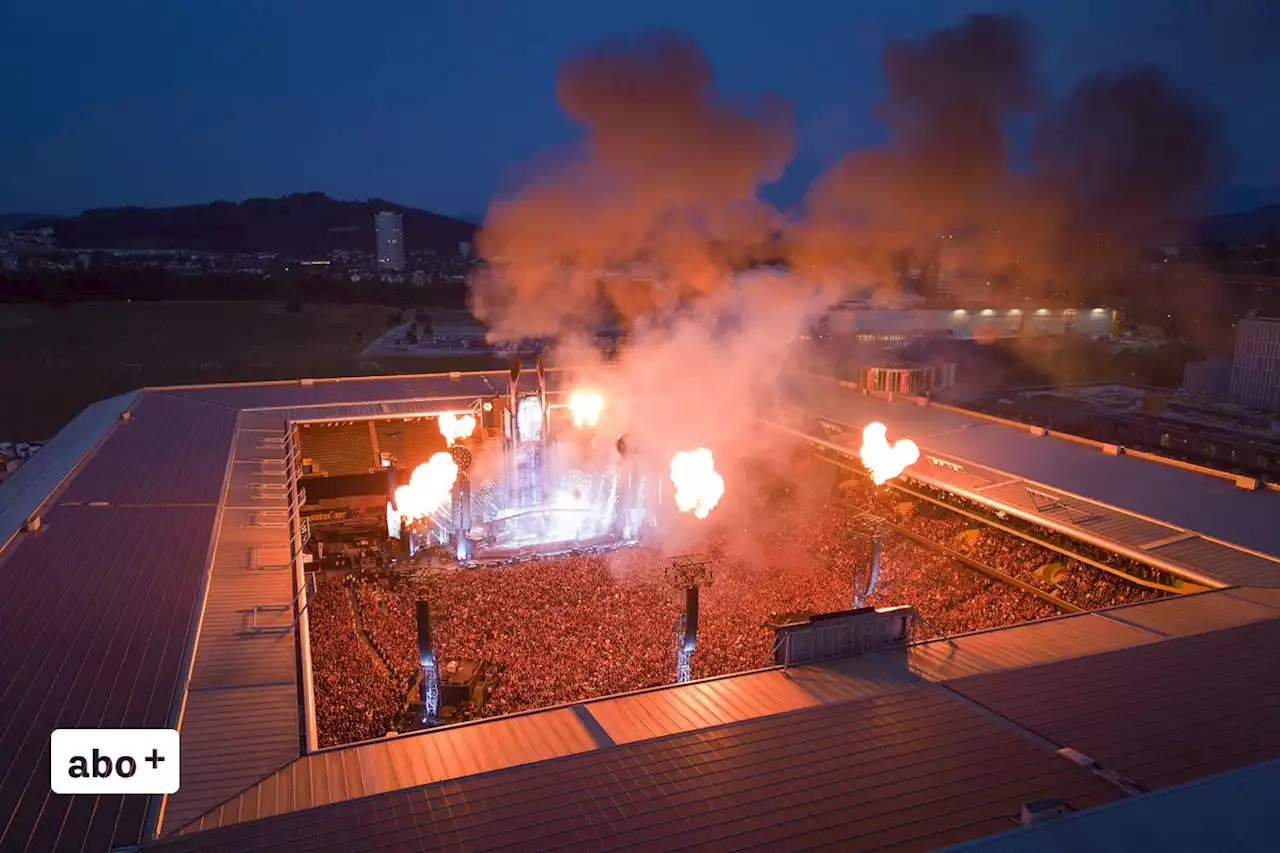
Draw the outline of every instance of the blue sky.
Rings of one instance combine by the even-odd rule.
[[[494,193],[513,185],[541,152],[573,142],[577,134],[554,102],[557,62],[603,37],[663,27],[679,29],[701,43],[724,91],[754,94],[773,90],[795,103],[800,144],[797,158],[771,195],[786,203],[797,200],[812,177],[848,149],[877,143],[884,133],[870,112],[881,92],[880,52],[888,40],[918,37],[976,11],[1015,11],[1029,18],[1039,41],[1040,70],[1047,91],[1063,91],[1087,72],[1145,62],[1158,63],[1220,111],[1235,159],[1232,183],[1280,188],[1280,54],[1280,4],[1261,0],[1082,0],[1061,3],[1003,2],[979,7],[943,0],[864,3],[856,0],[579,2],[575,0],[420,0],[413,2],[306,0],[78,1],[46,0],[8,8],[0,22],[0,210],[68,211],[121,204],[164,205],[318,190],[340,197],[380,196],[449,214],[481,214]]]

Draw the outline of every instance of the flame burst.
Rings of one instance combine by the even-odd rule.
[[[416,519],[428,516],[451,499],[451,491],[458,474],[458,467],[450,453],[441,452],[433,455],[428,461],[416,467],[412,473],[409,484],[395,489],[395,508],[403,519]]]
[[[440,431],[446,440],[448,446],[452,446],[457,440],[470,437],[476,428],[476,418],[470,414],[465,414],[459,417],[450,412],[439,416],[438,422]]]
[[[880,485],[899,475],[919,459],[919,449],[911,439],[901,439],[890,445],[887,439],[887,427],[879,422],[873,422],[864,427],[862,443],[859,453],[862,463],[871,473],[873,481],[876,485]]]
[[[715,470],[713,453],[705,447],[689,451],[680,451],[671,459],[670,478],[675,487],[675,501],[680,512],[692,512],[698,519],[705,519],[724,494],[725,486],[723,478]]]
[[[568,402],[568,406],[572,415],[574,427],[596,427],[605,406],[605,401],[601,393],[582,391],[572,393]]]

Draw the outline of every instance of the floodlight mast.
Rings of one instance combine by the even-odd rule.
[[[419,659],[422,670],[422,690],[423,710],[420,722],[425,725],[436,724],[439,708],[439,685],[436,661],[430,638],[430,617],[428,601],[419,599],[416,603]]]

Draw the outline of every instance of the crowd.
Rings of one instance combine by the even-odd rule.
[[[316,710],[319,745],[323,747],[383,736],[391,729],[402,703],[403,693],[388,675],[371,649],[359,638],[348,590],[340,580],[324,580],[319,583],[308,608],[312,666],[317,706]]]
[[[352,573],[342,581],[322,581],[312,605],[312,651],[322,746],[381,735],[388,729],[416,681],[418,664],[415,600],[423,596],[430,604],[434,650],[439,660],[468,659],[486,662],[486,702],[476,713],[493,716],[670,683],[676,668],[676,630],[684,595],[668,581],[667,559],[653,550],[635,548],[608,553],[574,554],[486,568],[426,571],[393,580],[376,573]],[[1080,606],[1094,608],[1160,595],[1036,544],[892,491],[852,485],[820,501],[780,501],[766,523],[743,531],[721,530],[705,544],[709,581],[701,586],[699,633],[691,664],[695,678],[759,668],[770,661],[776,624],[801,616],[850,608],[856,600],[875,606],[911,604],[924,619],[920,636],[950,635],[1048,617],[1058,612],[1053,605],[869,520],[868,512]],[[882,535],[881,573],[868,598],[872,549],[868,532],[878,528]]]
[[[856,480],[845,485],[843,492],[853,505],[874,512],[916,534],[953,549],[976,561],[1085,609],[1096,609],[1157,598],[1169,594],[1159,589],[1140,585],[1021,537],[979,523],[968,517],[927,502],[909,500],[906,495],[892,490],[874,489],[866,481]],[[1134,570],[1133,561],[1093,549],[1090,558],[1103,560],[1137,577],[1151,575],[1150,569],[1142,572]]]

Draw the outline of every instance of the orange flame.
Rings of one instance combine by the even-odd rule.
[[[417,466],[412,473],[409,484],[395,489],[395,508],[404,519],[416,519],[428,516],[451,499],[451,491],[458,474],[458,467],[450,453],[442,452],[433,455],[427,462]]]
[[[911,439],[901,439],[890,445],[887,439],[887,427],[879,422],[873,422],[864,427],[862,444],[859,452],[862,463],[871,473],[873,481],[876,485],[880,485],[902,474],[904,470],[919,459],[919,449]]]
[[[605,401],[603,396],[597,392],[583,391],[576,391],[571,394],[568,402],[568,406],[572,415],[574,427],[595,427],[605,407]]]
[[[680,451],[671,459],[670,478],[675,487],[675,501],[680,512],[692,512],[698,519],[705,519],[718,503],[725,490],[724,480],[714,467],[714,458],[712,452],[704,447],[689,451]]]
[[[448,446],[452,446],[457,440],[466,438],[472,435],[476,426],[476,418],[470,414],[465,414],[459,417],[451,413],[446,413],[439,416],[438,422],[440,431],[445,438]]]

